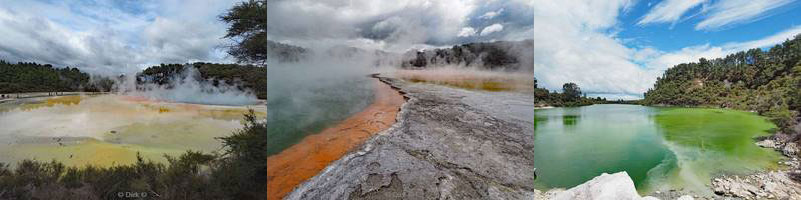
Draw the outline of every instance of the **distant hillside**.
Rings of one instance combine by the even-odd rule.
[[[267,41],[267,51],[268,59],[275,59],[280,62],[297,62],[308,57],[310,52],[306,49],[301,47],[285,44],[268,40]]]
[[[515,71],[520,70],[533,71],[533,40],[526,40],[522,41],[501,41],[485,43],[474,43],[458,45],[448,48],[425,50],[412,50],[403,54],[401,68],[424,68],[434,66],[454,65],[473,66],[485,69]]]
[[[317,56],[338,59],[343,59],[347,60],[357,58],[371,59],[374,60],[374,65],[393,65],[399,55],[379,50],[367,50],[359,48],[342,45],[334,46],[324,50],[314,51],[314,50],[292,45],[272,41],[268,41],[268,57],[274,61],[278,61],[279,63],[298,62],[313,56]]]
[[[347,46],[335,46],[320,52],[314,52],[310,49],[272,41],[268,41],[268,58],[282,62],[297,62],[308,58],[314,55],[319,56],[328,56],[334,58],[363,58],[374,59],[374,66],[395,66],[408,69],[452,65],[476,67],[483,69],[514,71],[533,71],[533,40],[524,40],[522,41],[501,41],[482,43],[472,43],[454,46],[450,48],[418,50],[411,50],[401,54],[377,50],[368,50]]]
[[[266,99],[267,82],[266,79],[267,69],[264,67],[260,67],[253,65],[223,64],[196,62],[198,63],[191,63],[198,71],[203,79],[210,81],[216,86],[222,81],[230,85],[237,85],[243,87],[239,89],[249,89],[260,99]],[[168,83],[170,78],[183,71],[185,66],[190,66],[187,64],[162,64],[158,66],[153,66],[148,68],[137,74],[137,83],[150,82],[158,84],[164,84]]]
[[[21,62],[14,64],[0,60],[0,93],[42,92],[67,92],[88,91],[92,92],[103,91],[109,91],[113,85],[113,81],[106,78],[94,77],[94,82],[89,74],[82,72],[77,68],[66,67],[62,68],[56,68],[49,64],[40,64],[32,62]]]
[[[801,125],[799,125],[799,112],[801,112],[801,35],[797,35],[794,39],[775,46],[766,52],[758,48],[743,51],[720,58],[710,60],[702,58],[697,62],[679,64],[665,71],[663,75],[657,79],[653,89],[647,90],[643,103],[655,105],[698,106],[711,106],[755,111],[772,119],[784,132],[801,132]]]

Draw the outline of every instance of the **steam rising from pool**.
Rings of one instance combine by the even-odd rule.
[[[132,96],[144,97],[151,100],[160,101],[200,104],[221,105],[252,105],[260,103],[252,91],[243,90],[236,84],[229,84],[224,81],[219,81],[216,86],[213,84],[214,80],[203,80],[197,69],[191,65],[186,65],[184,70],[170,77],[167,84],[159,84],[147,82],[138,84],[134,76],[129,76],[125,79],[117,83],[117,91],[121,94]]]
[[[165,161],[163,155],[177,155],[187,150],[210,152],[219,151],[223,146],[217,138],[227,136],[242,126],[243,114],[252,109],[260,120],[265,119],[266,107],[252,92],[242,88],[237,82],[232,83],[203,79],[196,68],[189,64],[184,70],[169,77],[165,84],[157,84],[148,77],[138,83],[136,75],[122,76],[116,81],[113,94],[29,98],[16,100],[3,106],[0,110],[0,163],[15,163],[25,159],[32,159],[44,161],[57,160],[69,166],[99,165],[104,166],[132,163],[139,154],[146,159],[157,161]]]

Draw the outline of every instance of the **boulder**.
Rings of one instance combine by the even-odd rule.
[[[773,171],[760,173],[744,176],[725,176],[712,179],[712,188],[715,193],[719,195],[749,199],[780,199],[801,200],[801,185],[792,180],[791,175],[784,171]]]
[[[791,157],[795,156],[799,151],[799,147],[798,147],[797,143],[793,142],[789,142],[785,144],[784,148],[782,148],[782,151],[786,156]]]
[[[597,200],[613,199],[624,200],[656,199],[658,198],[648,196],[642,197],[638,194],[632,180],[626,172],[617,172],[619,173],[610,174],[604,173],[596,177],[591,180],[555,195],[553,199],[562,200],[576,199]]]
[[[774,148],[776,147],[776,143],[775,141],[770,139],[767,139],[754,143],[758,146],[765,148]]]

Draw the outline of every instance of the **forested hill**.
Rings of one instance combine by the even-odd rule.
[[[274,59],[280,62],[297,62],[308,57],[310,52],[307,49],[300,47],[267,40],[267,54],[268,59]]]
[[[701,106],[719,107],[755,111],[772,119],[784,131],[791,132],[799,132],[799,113],[801,109],[801,35],[797,35],[794,39],[775,46],[766,52],[759,49],[753,49],[729,55],[724,58],[720,58],[709,60],[703,58],[696,62],[680,64],[665,71],[662,77],[658,78],[653,88],[645,93],[644,103],[652,105]]]
[[[475,66],[485,69],[514,71],[519,70],[533,71],[533,40],[524,40],[522,41],[500,41],[484,43],[472,43],[460,45],[455,45],[450,48],[446,48],[426,50],[412,50],[403,54],[401,68],[424,68],[433,66],[452,65]]]
[[[55,68],[49,64],[40,64],[32,62],[22,62],[14,64],[0,60],[0,93],[40,92],[64,92],[87,91],[93,92],[102,91],[110,91],[113,85],[113,81],[107,78],[102,78],[97,76],[93,78],[88,74],[83,72],[76,68],[67,67],[61,68]]]
[[[107,92],[112,90],[115,83],[112,79],[103,76],[91,75],[72,67],[56,68],[49,64],[41,64],[30,62],[22,62],[14,64],[0,60],[0,93],[43,92],[75,92],[79,91],[94,92]],[[266,68],[252,65],[226,64],[219,64],[198,62],[191,65],[197,68],[203,79],[211,81],[216,86],[220,81],[252,90],[259,99],[266,99]],[[185,64],[161,64],[163,65],[150,67],[137,74],[139,80],[151,80],[156,83],[161,84],[167,83],[169,77],[182,70]]]
[[[250,90],[260,99],[266,99],[267,82],[266,78],[267,68],[253,65],[223,64],[197,62],[189,64],[162,64],[158,66],[153,66],[146,69],[137,75],[137,82],[141,83],[146,81],[158,84],[164,84],[168,83],[169,79],[178,73],[182,72],[185,66],[194,66],[200,74],[203,80],[211,81],[214,86],[218,85],[221,81],[227,84],[240,86],[244,89]]]

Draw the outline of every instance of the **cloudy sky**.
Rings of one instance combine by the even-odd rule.
[[[575,82],[590,96],[631,99],[642,98],[642,93],[652,86],[656,79],[666,69],[680,63],[697,61],[700,57],[717,58],[732,53],[753,48],[768,48],[801,33],[801,3],[794,0],[606,0],[567,0],[563,1],[543,0],[533,0],[535,19],[535,75],[540,86],[553,90],[560,90],[562,83]]]
[[[369,49],[379,49],[391,51],[404,51],[410,48],[438,47],[479,41],[531,39],[533,34],[533,1],[529,0],[286,0],[268,0],[268,39],[306,47],[318,45],[345,45]]]
[[[231,63],[233,59],[227,56],[219,46],[228,40],[223,38],[227,25],[216,18],[240,0],[200,0],[196,1],[150,0],[139,1],[113,0],[59,1],[39,0],[24,1],[10,0],[0,0],[0,59],[15,62],[33,62],[52,64],[58,67],[71,66],[93,73],[108,74],[116,74],[136,70],[160,63],[181,63],[198,61]]]

